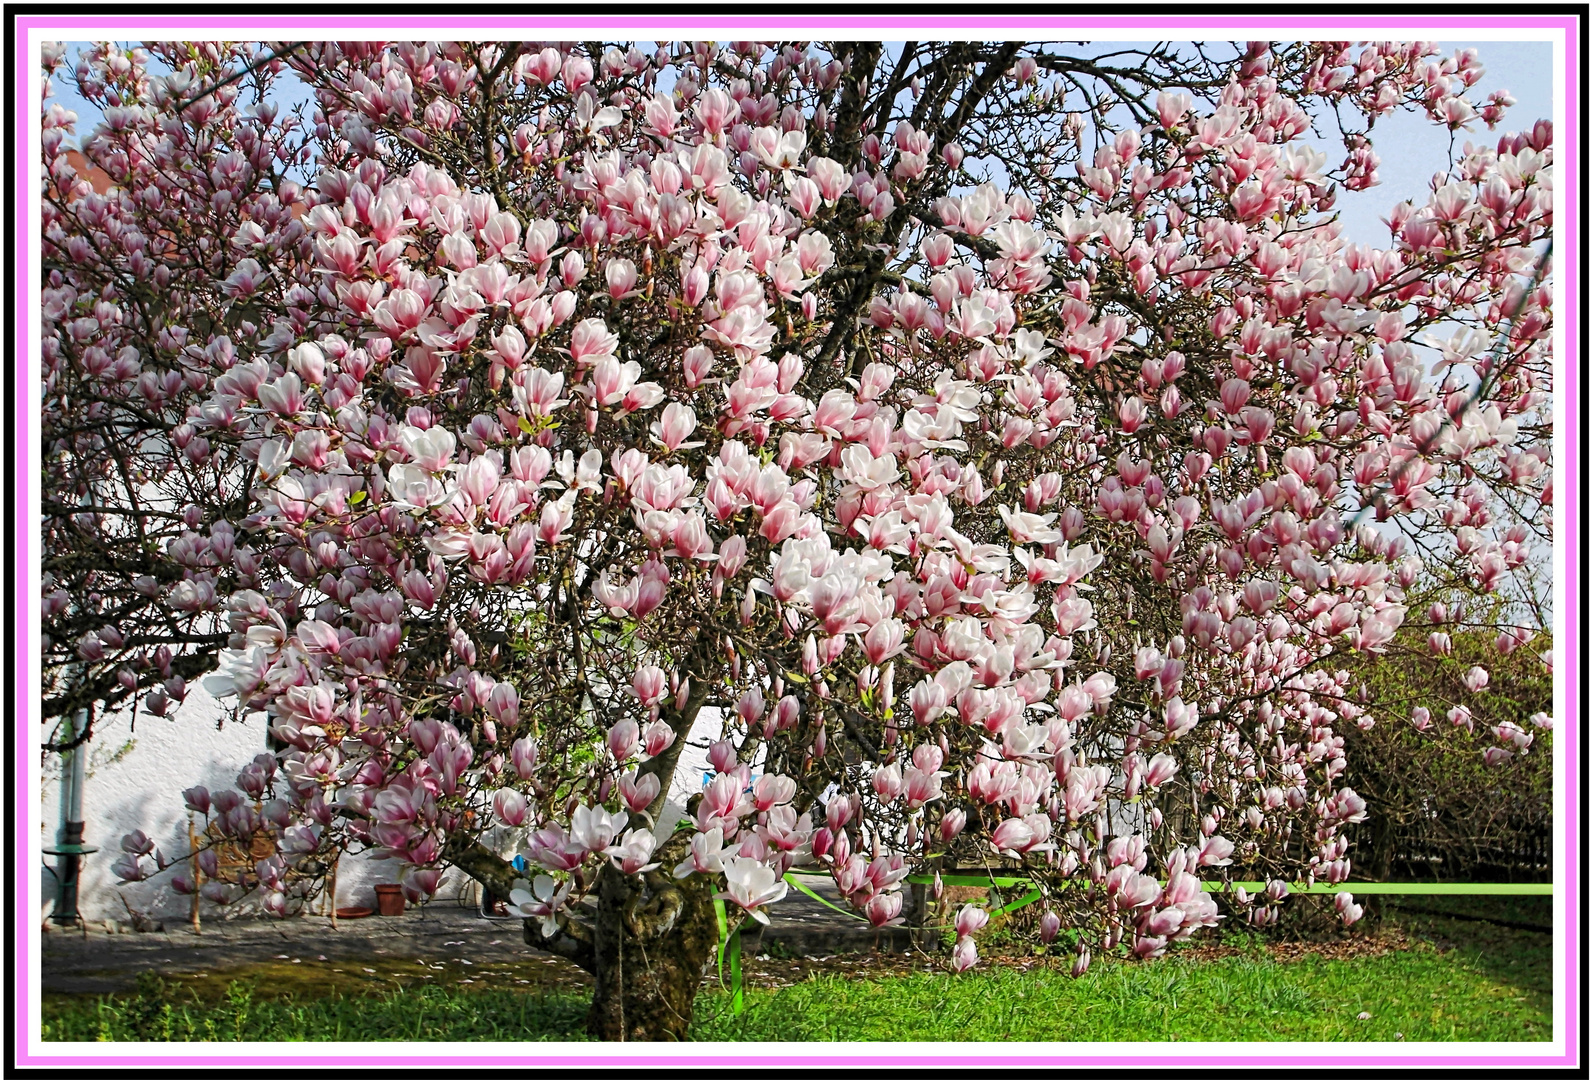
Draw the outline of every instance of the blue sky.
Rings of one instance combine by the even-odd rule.
[[[1398,202],[1410,199],[1421,204],[1427,195],[1432,174],[1448,168],[1449,141],[1445,132],[1421,116],[1399,113],[1378,122],[1372,136],[1381,159],[1379,185],[1362,192],[1341,191],[1337,201],[1349,239],[1382,247],[1390,239],[1387,226],[1379,220]],[[1476,48],[1487,72],[1471,92],[1470,99],[1480,103],[1494,90],[1507,90],[1517,100],[1495,132],[1489,132],[1477,121],[1473,133],[1458,133],[1455,149],[1460,156],[1464,142],[1491,143],[1506,131],[1529,130],[1537,119],[1552,118],[1552,51],[1548,42],[1524,42],[1442,41],[1442,52],[1448,56],[1457,48]]]

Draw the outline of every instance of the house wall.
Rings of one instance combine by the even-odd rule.
[[[181,706],[162,718],[126,710],[96,722],[82,795],[85,843],[100,849],[82,863],[78,908],[86,919],[129,921],[128,907],[164,919],[187,918],[192,900],[169,889],[169,872],[143,882],[121,884],[110,868],[121,856],[120,837],[141,828],[169,858],[188,853],[187,825],[189,817],[180,792],[197,784],[215,790],[234,787],[237,772],[267,747],[263,719],[238,720],[195,682]],[[394,863],[347,856],[339,865],[338,900],[343,906],[373,902],[373,884],[396,880]],[[60,760],[54,757],[45,765],[39,823],[41,847],[53,846],[60,823]],[[253,900],[224,908],[201,900],[201,919],[259,913]],[[52,875],[43,871],[43,917],[52,913],[57,890]]]
[[[238,771],[266,748],[265,728],[261,717],[240,720],[196,683],[181,706],[164,718],[124,711],[96,723],[83,791],[84,842],[99,849],[82,863],[78,910],[89,920],[129,921],[128,907],[163,920],[187,919],[192,900],[169,889],[167,873],[148,881],[122,884],[110,870],[121,856],[120,837],[140,828],[170,857],[186,854],[188,814],[180,792],[197,784],[215,790],[234,787]],[[717,709],[703,709],[690,733],[670,790],[670,798],[681,805],[701,788],[707,745],[722,735],[722,717]],[[374,906],[373,885],[396,880],[397,862],[347,855],[338,865],[337,899],[340,906]],[[45,766],[39,824],[41,847],[53,846],[60,823],[60,759],[52,758]],[[258,903],[251,899],[223,908],[201,899],[201,919],[259,915]],[[522,849],[523,829],[486,838],[507,857]],[[53,911],[56,889],[52,874],[42,871],[43,918]],[[448,875],[437,897],[452,900],[461,884],[458,875]]]

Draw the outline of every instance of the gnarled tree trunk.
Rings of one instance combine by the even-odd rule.
[[[592,893],[597,902],[594,919],[588,922],[569,913],[559,913],[557,933],[547,936],[536,918],[524,921],[526,944],[570,960],[594,976],[596,984],[587,1026],[591,1037],[606,1041],[680,1041],[688,1038],[695,997],[718,940],[713,878],[697,874],[674,880],[670,870],[688,854],[690,830],[674,832],[661,842],[652,857],[659,868],[640,876],[626,876],[610,865],[601,866]],[[697,676],[685,706],[662,711],[676,734],[675,742],[661,754],[646,761],[637,771],[658,776],[661,790],[647,811],[654,821],[661,814],[688,733],[707,696],[708,679]],[[496,895],[508,898],[517,875],[509,864],[475,841],[449,847],[448,860],[477,879]],[[729,906],[729,930],[745,918],[737,907]],[[742,756],[755,752],[749,742]],[[685,811],[694,810],[694,798]]]
[[[594,890],[598,903],[592,923],[560,916],[558,932],[548,936],[537,919],[524,920],[525,943],[570,960],[597,980],[586,1028],[593,1038],[608,1041],[681,1041],[687,1039],[696,995],[718,940],[712,880],[700,874],[674,881],[666,871],[684,855],[685,834],[678,834],[658,852],[662,867],[639,878],[628,877],[609,867],[603,869]],[[516,875],[510,865],[477,843],[452,853],[451,861],[505,898],[511,892]],[[731,931],[740,919],[738,909],[730,907]]]
[[[599,905],[595,922],[593,948],[596,985],[587,1024],[590,1036],[606,1041],[679,1041],[687,1038],[693,1012],[694,1000],[718,940],[710,880],[696,876],[675,883],[656,870],[642,882],[606,871],[598,885]]]

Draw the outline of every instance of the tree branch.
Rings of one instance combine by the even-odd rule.
[[[449,838],[444,855],[445,859],[483,884],[492,894],[505,898],[509,896],[518,877],[511,864],[487,849],[477,840],[455,836]],[[589,938],[583,939],[570,920],[560,920],[560,931],[550,937],[543,932],[540,920],[527,918],[523,923],[524,941],[533,947],[569,960],[592,974],[596,971],[595,951]]]

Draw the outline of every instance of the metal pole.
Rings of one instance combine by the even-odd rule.
[[[82,810],[82,791],[84,786],[87,742],[77,745],[63,754],[60,826],[57,835],[57,847],[68,849],[58,856],[57,878],[59,885],[52,921],[61,925],[73,925],[80,921],[78,909],[78,878],[81,854],[70,849],[83,847],[84,825]],[[85,708],[78,711],[73,718],[72,738],[76,739],[87,729],[89,711]]]
[[[61,814],[56,845],[59,852],[56,876],[59,886],[52,920],[59,925],[83,924],[78,908],[79,872],[85,849],[83,844],[84,824],[82,810],[82,796],[86,770],[87,744],[84,740],[63,754],[62,769]],[[72,741],[77,741],[89,727],[89,707],[77,710],[72,719]],[[69,682],[87,679],[87,666],[82,664],[71,664]],[[94,499],[94,483],[90,481],[80,500],[81,506],[92,506]]]
[[[80,841],[83,821],[82,806],[82,794],[85,780],[87,743],[81,743],[71,751],[69,795],[66,804],[66,812],[65,824],[67,828],[76,825]],[[88,721],[88,712],[86,708],[79,710],[74,720],[74,738],[79,737],[86,728]]]

